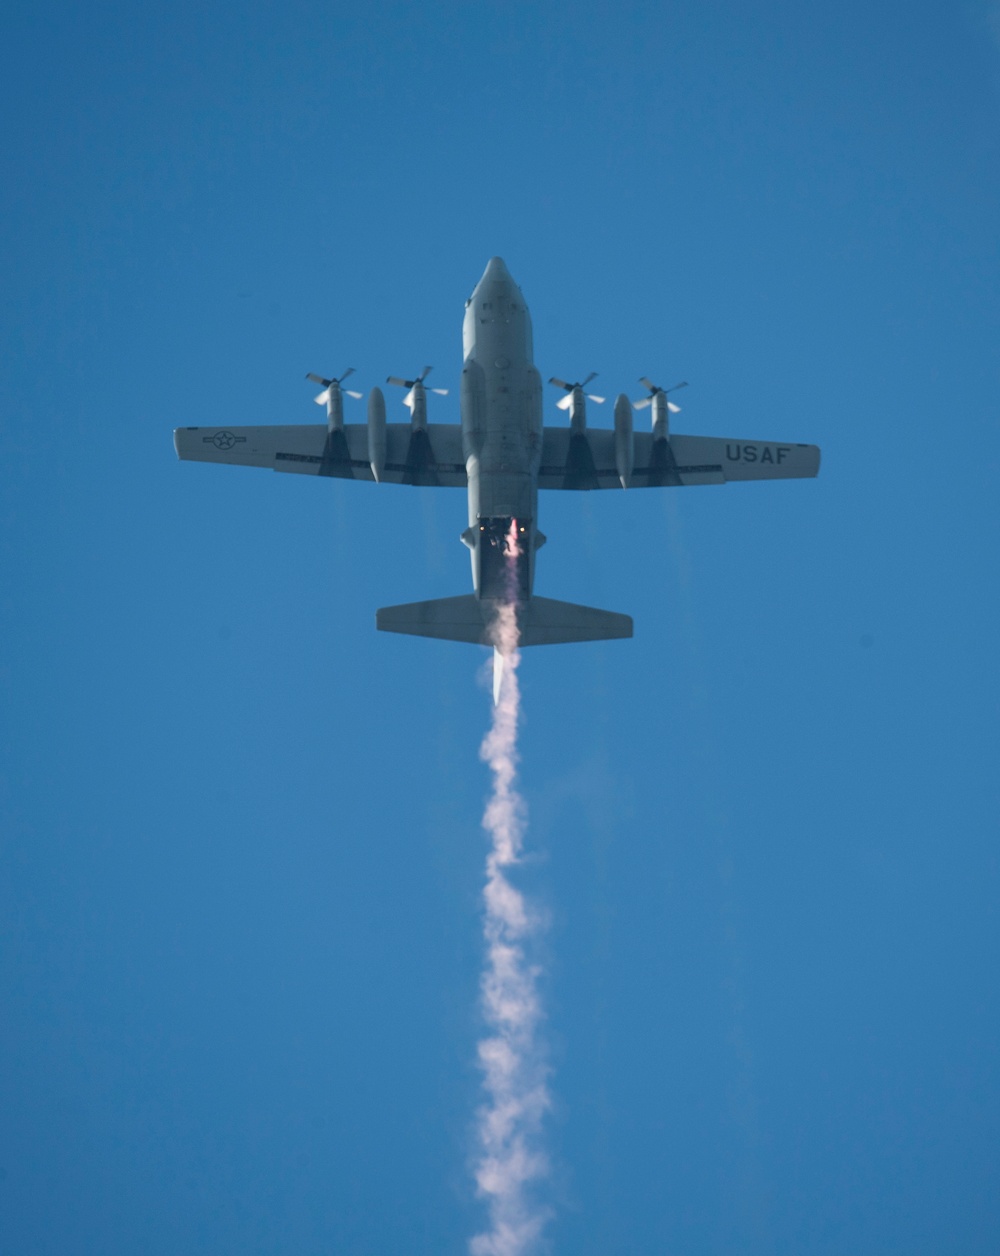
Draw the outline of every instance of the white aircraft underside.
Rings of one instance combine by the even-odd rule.
[[[730,481],[813,477],[819,472],[819,448],[799,443],[676,435],[669,431],[670,414],[677,411],[664,390],[649,384],[650,396],[637,405],[652,408],[652,431],[634,433],[632,404],[623,393],[614,404],[614,429],[587,428],[584,386],[556,381],[567,392],[559,407],[570,410],[570,427],[545,427],[542,420],[542,380],[533,362],[531,319],[522,295],[500,258],[493,258],[465,307],[460,425],[427,423],[426,392],[427,367],[417,380],[389,380],[406,386],[411,422],[386,424],[384,394],[376,387],[369,395],[367,424],[344,424],[341,380],[319,380],[327,387],[316,400],[327,406],[327,424],[178,428],[173,437],[179,458],[347,479],[467,489],[469,525],[461,538],[471,551],[474,594],[386,608],[377,611],[376,624],[380,630],[490,644],[498,604],[511,599],[509,537],[515,535],[515,594],[521,646],[633,636],[629,616],[533,596],[535,555],[545,538],[537,529],[538,489],[588,490],[722,484]]]

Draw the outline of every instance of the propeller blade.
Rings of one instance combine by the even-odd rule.
[[[566,382],[556,377],[551,377],[549,381],[552,384],[569,392],[573,390],[574,385]]]
[[[314,397],[313,401],[318,405],[324,405],[327,403],[329,396],[329,388]]]
[[[412,407],[414,402],[414,391],[412,387],[403,400],[403,404],[409,407]]]
[[[333,381],[312,373],[307,373],[305,378],[324,387],[328,387]]]
[[[557,407],[562,410],[568,410],[572,404],[572,397],[571,393],[561,399],[556,403]]]
[[[349,366],[345,371],[339,378],[336,382],[341,383],[347,378],[355,372],[355,368]]]
[[[344,390],[347,395],[355,399],[362,399],[363,393],[357,391],[349,390]]]
[[[632,403],[634,410],[640,410],[649,407],[652,403],[652,398],[647,396],[647,397],[637,400]]]
[[[422,382],[427,376],[433,368],[432,366],[425,366],[415,382]]]
[[[587,394],[590,400],[598,404],[604,404],[606,400],[606,397],[591,394]]]
[[[408,388],[412,388],[415,381],[402,379],[404,378],[389,376],[386,382],[393,385]]]
[[[687,381],[682,381],[667,389],[663,389],[656,385],[647,377],[641,377],[639,382],[645,385],[650,391],[650,396],[642,401],[633,403],[635,408],[643,408],[651,403],[653,397],[659,395],[665,396],[689,385]],[[668,409],[675,413],[681,409],[667,400]]]
[[[586,378],[582,381],[580,386],[584,387],[598,375],[597,371],[593,371],[588,374]]]
[[[432,388],[428,390],[435,394],[443,396],[448,396],[449,390],[445,388]]]

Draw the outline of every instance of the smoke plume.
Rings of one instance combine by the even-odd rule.
[[[478,1153],[475,1176],[479,1195],[488,1202],[489,1230],[476,1236],[469,1245],[472,1256],[525,1256],[536,1249],[551,1212],[537,1201],[533,1188],[549,1169],[541,1138],[543,1119],[550,1105],[545,1055],[540,1036],[542,1013],[538,990],[539,969],[530,959],[525,948],[542,924],[539,915],[506,876],[520,861],[526,825],[525,805],[516,787],[517,741],[520,698],[517,671],[519,662],[516,594],[517,526],[514,522],[507,538],[508,599],[500,607],[494,624],[495,666],[502,666],[502,678],[491,725],[479,752],[492,771],[492,790],[482,822],[490,841],[484,892],[485,965],[481,983],[482,1009],[488,1032],[477,1047],[486,1100],[478,1113]]]

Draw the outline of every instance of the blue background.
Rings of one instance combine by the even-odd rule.
[[[478,649],[375,634],[376,606],[468,591],[464,494],[306,479],[176,462],[173,426],[323,421],[303,374],[356,367],[359,388],[434,362],[432,420],[456,422],[462,305],[492,254],[504,256],[531,307],[540,370],[640,396],[636,378],[689,379],[677,431],[820,443],[818,480],[659,492],[544,495],[537,591],[633,614],[635,640],[527,652],[522,777],[534,856],[522,882],[546,904],[545,986],[554,1086],[551,1250],[569,1253],[996,1253],[998,1246],[996,619],[1000,10],[987,3],[469,3],[64,5],[41,2],[7,13],[2,44],[2,626],[0,1250],[4,1255],[459,1252],[483,1221],[470,1181],[486,772],[476,753],[491,708]]]

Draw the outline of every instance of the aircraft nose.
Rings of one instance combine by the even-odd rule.
[[[511,281],[511,277],[502,258],[494,256],[489,262],[483,275],[481,282],[491,282],[501,280]]]

